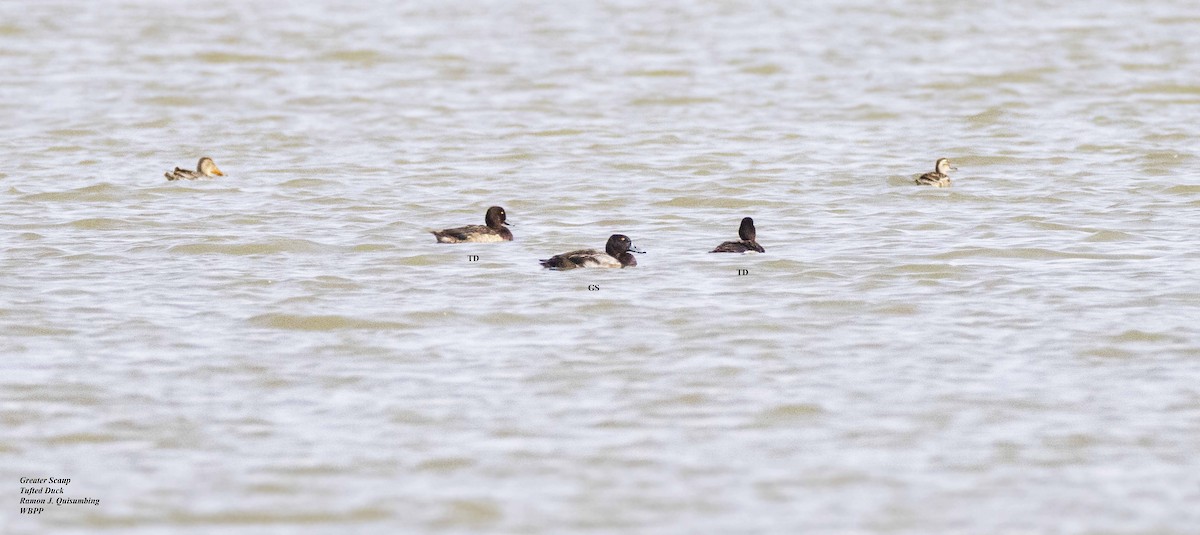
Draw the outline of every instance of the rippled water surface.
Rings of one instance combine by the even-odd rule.
[[[0,2],[0,354],[0,531],[8,533],[1195,533],[1200,519],[1200,19],[1191,1],[1101,2],[505,2],[128,2]],[[647,252],[634,269],[545,272],[536,259],[602,243],[619,231]],[[476,223],[493,203],[506,207],[517,240],[499,244],[437,245],[427,230]],[[20,477],[71,477],[66,495],[99,499],[100,505],[52,506],[40,516],[18,513]],[[755,218],[765,255],[710,255],[746,215]],[[206,182],[166,182],[162,172],[211,155],[229,176]],[[918,188],[911,181],[943,155],[957,164],[952,189]]]

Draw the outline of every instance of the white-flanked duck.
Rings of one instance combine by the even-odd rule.
[[[550,269],[563,270],[578,268],[620,268],[637,266],[637,262],[631,252],[645,253],[634,245],[626,235],[614,234],[607,241],[605,251],[589,250],[578,250],[557,255],[545,260],[539,260],[542,266]]]

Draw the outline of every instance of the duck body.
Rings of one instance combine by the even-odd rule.
[[[210,157],[201,157],[197,165],[197,169],[194,171],[177,167],[172,171],[166,172],[164,175],[168,181],[185,180],[193,180],[211,178],[215,176],[226,176],[216,165]]]
[[[764,253],[765,249],[756,242],[756,229],[752,218],[746,217],[742,219],[739,229],[739,241],[726,241],[717,246],[711,253],[744,253],[751,252]]]
[[[482,225],[470,225],[462,227],[441,230],[433,232],[438,243],[493,243],[513,240],[513,236],[510,230],[506,228],[495,229]]]
[[[438,243],[490,243],[508,241],[513,241],[512,232],[507,228],[506,213],[502,207],[494,206],[489,208],[485,214],[485,225],[472,225],[435,231],[431,231]]]
[[[746,253],[750,252],[765,253],[765,249],[755,241],[740,240],[742,241],[730,241],[724,242],[717,246],[711,253]]]
[[[560,254],[544,260],[539,261],[543,267],[556,270],[566,270],[578,268],[616,268],[633,267],[637,265],[636,259],[631,253],[645,253],[634,246],[628,237],[620,234],[613,234],[606,244],[605,252],[592,249],[578,250]]]
[[[914,182],[919,185],[928,185],[936,187],[950,187],[951,183],[948,172],[958,168],[952,167],[948,159],[944,158],[940,158],[936,161],[934,171],[920,175]]]
[[[940,188],[945,187],[950,187],[951,183],[949,176],[943,173],[931,172],[920,175],[916,180],[916,184],[921,185],[927,185]]]

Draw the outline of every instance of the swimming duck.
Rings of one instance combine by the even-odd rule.
[[[509,225],[506,221],[506,212],[502,207],[492,206],[485,213],[485,225],[472,225],[435,231],[431,231],[435,236],[438,243],[456,243],[475,242],[479,243],[513,241],[513,235],[504,225]]]
[[[189,170],[177,167],[172,171],[166,172],[164,176],[170,181],[185,179],[190,180],[209,178],[215,176],[225,176],[223,172],[219,169],[211,158],[207,157],[201,157],[198,163],[196,171]]]
[[[614,234],[607,240],[605,252],[593,250],[579,250],[561,254],[554,256],[549,259],[539,261],[543,267],[560,270],[565,270],[577,268],[617,268],[632,267],[637,265],[636,260],[630,252],[643,253],[645,252],[634,246],[627,236],[619,234]]]
[[[956,167],[952,167],[950,161],[945,158],[939,158],[936,162],[934,171],[920,175],[914,182],[919,185],[929,185],[937,187],[950,187],[951,182],[947,172],[958,169]]]
[[[724,242],[717,246],[711,253],[736,253],[757,252],[761,253],[765,252],[764,248],[756,242],[756,231],[753,220],[750,216],[742,219],[739,229],[739,236],[742,241],[730,241]]]

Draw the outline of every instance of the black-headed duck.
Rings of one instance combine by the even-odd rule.
[[[577,268],[620,268],[637,266],[637,262],[631,252],[645,253],[634,245],[626,235],[614,234],[608,239],[604,252],[593,250],[578,250],[557,255],[545,260],[539,260],[542,266],[550,269],[565,270]]]
[[[492,206],[485,213],[485,225],[472,225],[435,231],[431,231],[438,243],[462,243],[471,242],[480,243],[512,241],[514,235],[504,226],[509,224],[506,220],[506,212],[502,207]]]
[[[765,252],[764,248],[756,242],[756,230],[754,224],[753,219],[749,217],[744,217],[741,222],[739,229],[739,233],[740,241],[730,241],[724,242],[717,246],[711,253],[737,253],[756,252],[761,253]]]

